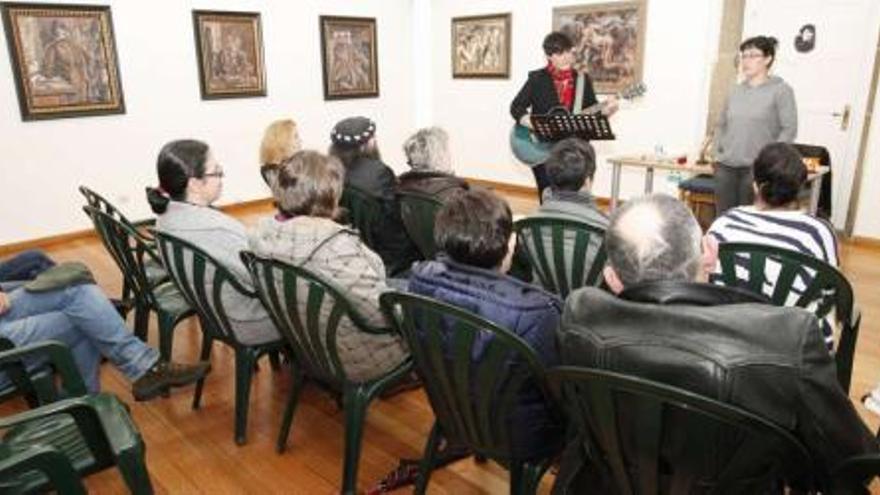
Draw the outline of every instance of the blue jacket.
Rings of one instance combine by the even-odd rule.
[[[409,290],[414,293],[430,297],[470,311],[520,336],[533,348],[544,366],[549,367],[560,364],[555,334],[559,324],[562,305],[561,299],[539,288],[498,272],[460,264],[442,256],[438,261],[425,261],[414,265],[409,281]],[[524,389],[520,394],[518,407],[510,418],[513,437],[514,455],[521,458],[537,458],[552,454],[561,438],[564,429],[538,389]],[[484,335],[474,348],[473,360],[479,360],[491,336]]]

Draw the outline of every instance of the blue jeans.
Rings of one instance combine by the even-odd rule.
[[[159,359],[159,351],[148,346],[133,335],[110,302],[97,286],[92,284],[84,284],[42,293],[32,293],[20,288],[9,293],[10,309],[0,316],[0,337],[9,338],[17,347],[49,340],[60,341],[69,347],[89,392],[96,392],[100,390],[99,373],[100,356],[104,355],[132,382],[148,371]]]
[[[40,273],[56,264],[40,250],[28,250],[0,262],[0,282],[4,282],[24,280],[30,280],[36,277]]]

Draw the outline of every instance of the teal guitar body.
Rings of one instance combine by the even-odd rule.
[[[529,129],[516,123],[511,129],[510,134],[510,147],[515,157],[521,162],[530,166],[534,166],[544,162],[547,158],[554,143],[552,142],[544,142],[537,140]]]

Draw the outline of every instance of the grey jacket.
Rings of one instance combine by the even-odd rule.
[[[256,254],[301,266],[316,273],[347,295],[350,301],[371,326],[383,328],[388,326],[379,306],[378,299],[380,294],[387,290],[384,266],[380,257],[361,242],[357,232],[326,218],[300,216],[281,221],[271,216],[261,219],[252,234],[250,242],[251,248]],[[359,330],[347,317],[343,317],[337,336],[337,350],[346,374],[353,381],[364,381],[376,378],[396,367],[409,355],[400,336],[393,334],[371,334]],[[322,317],[329,317],[329,305],[322,306]]]
[[[254,287],[249,273],[239,257],[240,251],[248,249],[248,237],[244,226],[235,219],[213,208],[171,200],[166,211],[157,218],[157,228],[161,231],[177,236],[201,248],[231,272],[242,285],[249,289]],[[279,339],[280,336],[260,300],[256,298],[243,295],[228,285],[223,288],[221,299],[237,338],[243,343],[251,345],[264,343]]]
[[[731,92],[720,115],[716,131],[716,159],[719,163],[732,167],[750,167],[763,147],[773,142],[793,142],[797,135],[797,109],[793,89],[779,77],[771,76],[765,83],[754,87],[745,82],[736,85]]]

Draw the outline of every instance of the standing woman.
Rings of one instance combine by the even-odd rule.
[[[744,40],[740,46],[740,69],[743,80],[733,88],[721,113],[716,132],[717,141],[715,175],[715,190],[716,216],[721,216],[727,209],[753,203],[753,181],[752,166],[760,151],[768,144],[775,142],[792,143],[797,134],[797,109],[792,88],[779,77],[770,75],[769,70],[775,60],[777,40],[771,37],[757,36]]]
[[[580,108],[574,108],[577,99],[576,90],[578,74],[573,67],[575,59],[572,40],[563,32],[552,32],[543,39],[542,47],[548,63],[545,67],[529,72],[527,80],[511,103],[510,114],[519,125],[532,129],[531,116],[545,114],[556,108],[563,107],[570,112],[578,112],[597,103],[595,91],[589,75],[583,74],[584,78]],[[539,196],[549,184],[543,161],[530,163],[537,184]],[[602,113],[609,116],[617,110],[617,100],[612,97],[605,101]]]

